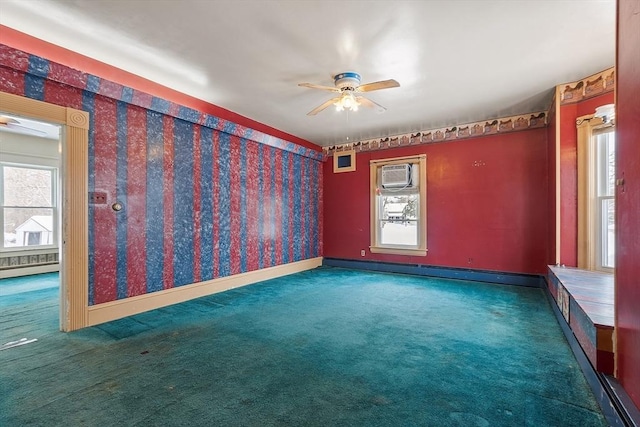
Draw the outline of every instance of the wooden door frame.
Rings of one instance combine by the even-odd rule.
[[[88,163],[89,113],[84,111],[52,104],[16,95],[0,92],[0,111],[60,125],[62,126],[61,141],[62,150],[61,161],[61,205],[62,221],[60,257],[60,327],[62,331],[71,331],[88,326]]]

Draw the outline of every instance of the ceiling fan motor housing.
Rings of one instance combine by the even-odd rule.
[[[336,87],[342,90],[347,89],[353,89],[357,88],[360,84],[361,80],[361,76],[357,73],[353,72],[343,72],[338,74],[334,78],[334,82]]]

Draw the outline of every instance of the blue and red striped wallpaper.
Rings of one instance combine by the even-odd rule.
[[[322,155],[318,152],[140,92],[0,44],[0,90],[11,93],[89,112],[91,117],[89,135],[89,190],[107,193],[107,205],[89,205],[89,304],[97,304],[319,256],[322,252]],[[125,207],[119,213],[110,208],[117,200]]]

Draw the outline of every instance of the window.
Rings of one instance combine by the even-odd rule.
[[[595,185],[596,193],[594,198],[595,206],[594,205],[595,219],[596,269],[614,268],[615,250],[615,133],[612,127],[594,135],[595,153]]]
[[[0,201],[1,205],[0,216],[3,231],[2,250],[13,250],[38,248],[55,246],[57,234],[57,212],[56,208],[57,186],[57,170],[53,168],[30,165],[0,163]]]
[[[374,253],[383,253],[425,256],[427,251],[426,242],[426,155],[380,160],[371,160],[370,165],[371,209],[371,242],[370,251]]]
[[[577,121],[578,133],[578,267],[583,269],[613,272],[615,265],[615,127],[610,123],[604,123],[601,118],[592,116],[579,117]]]
[[[24,232],[26,236],[23,240],[26,244],[28,246],[36,246],[41,244],[41,232],[31,232],[28,231]]]

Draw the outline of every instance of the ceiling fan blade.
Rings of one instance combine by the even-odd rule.
[[[9,117],[4,116],[0,116],[0,125],[17,124],[19,123],[19,121]]]
[[[334,92],[340,92],[339,88],[333,87],[325,86],[313,84],[311,83],[301,83],[297,85],[299,86],[314,89],[324,90]]]
[[[360,92],[369,92],[384,89],[398,87],[401,85],[397,81],[393,79],[381,81],[360,85],[357,89]]]
[[[386,108],[379,104],[369,99],[362,96],[359,96],[355,98],[359,104],[365,107],[372,108],[378,107],[381,111],[386,111]]]
[[[335,103],[340,99],[340,97],[336,97],[327,101],[314,109],[308,113],[306,114],[310,116],[311,116],[315,115],[321,111],[325,109]]]
[[[46,136],[47,134],[46,132],[29,127],[21,125],[14,123],[20,123],[15,120],[11,119],[8,123],[0,122],[0,127],[17,133],[25,134],[37,136]]]

